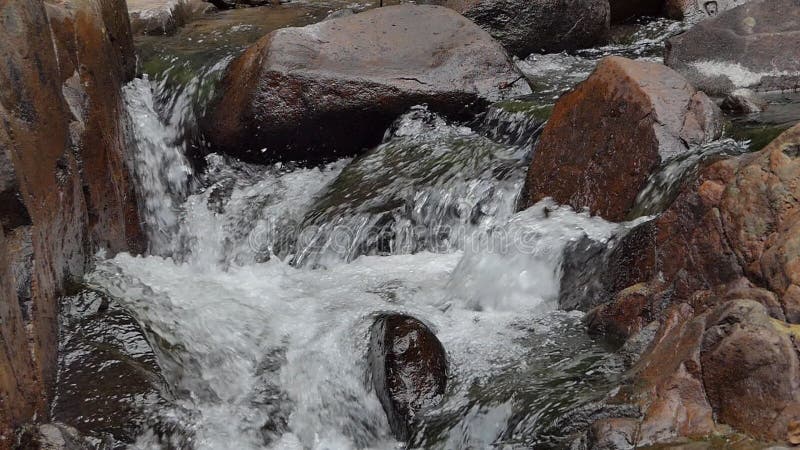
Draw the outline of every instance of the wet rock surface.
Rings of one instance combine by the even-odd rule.
[[[112,440],[87,437],[80,434],[78,430],[62,423],[55,422],[37,425],[29,425],[20,430],[13,446],[13,450],[105,450],[115,448]]]
[[[46,2],[36,1],[8,2],[0,6],[0,55],[5,62],[0,71],[0,141],[5,169],[2,176],[3,194],[8,201],[3,221],[5,242],[2,258],[10,266],[2,281],[4,319],[1,327],[5,344],[0,352],[4,376],[0,382],[0,437],[6,438],[11,428],[35,414],[44,415],[48,389],[52,387],[56,360],[56,299],[65,279],[81,277],[89,255],[102,246],[113,252],[139,248],[141,236],[133,186],[125,164],[128,138],[120,88],[133,75],[135,60],[127,13],[122,1]]]
[[[559,0],[553,1],[531,0],[448,0],[444,5],[454,9],[486,30],[504,46],[511,54],[521,57],[525,57],[532,53],[546,53],[585,48],[604,43],[608,39],[610,7],[607,0]]]
[[[422,410],[433,407],[442,400],[447,384],[447,357],[443,346],[428,326],[413,317],[394,314],[379,317],[371,328],[371,338],[369,354],[370,376],[376,392],[387,415],[392,431],[399,440],[406,440],[414,433],[415,418]]]
[[[462,246],[471,231],[489,228],[495,222],[511,215],[515,207],[515,198],[524,176],[526,150],[499,144],[463,127],[451,125],[440,116],[420,107],[415,108],[393,124],[389,139],[348,164],[330,185],[321,191],[302,220],[299,247],[293,260],[296,265],[325,265],[338,252],[344,251],[348,262],[364,254],[416,253],[422,251],[442,252]],[[506,127],[495,128],[487,124],[495,132],[486,132],[508,140],[524,139],[531,134],[524,126],[540,127],[542,120],[525,118],[519,124],[519,133],[505,134]],[[467,189],[460,184],[465,177],[474,181]]]
[[[358,152],[379,142],[386,128],[394,119],[413,105],[425,103],[433,110],[466,119],[494,100],[529,93],[530,89],[505,52],[487,33],[446,7],[402,5],[382,8],[301,28],[292,28],[275,31],[258,42],[232,63],[222,81],[217,101],[202,124],[212,149],[252,161],[295,159],[322,160]]]
[[[664,160],[687,151],[691,146],[700,145],[718,138],[722,132],[721,113],[705,94],[696,90],[679,74],[660,64],[628,60],[620,57],[610,57],[603,60],[588,79],[560,98],[536,146],[523,195],[522,207],[527,207],[547,197],[580,210],[585,207],[592,213],[613,221],[622,221],[634,205],[635,199],[649,177]]]
[[[52,418],[76,428],[83,434],[98,437],[109,436],[119,442],[133,443],[142,432],[152,413],[166,406],[171,395],[162,376],[156,357],[140,325],[127,311],[96,291],[85,290],[76,295],[64,298],[61,320],[59,359],[59,380],[52,409]]]
[[[796,90],[800,83],[800,6],[794,0],[756,0],[722,13],[718,17],[701,22],[685,33],[668,40],[665,57],[666,64],[685,75],[694,86],[710,94],[727,94],[738,88],[748,88],[759,91]]]
[[[800,418],[800,402],[796,383],[798,358],[794,340],[797,318],[795,268],[798,255],[794,244],[797,224],[797,152],[800,128],[795,126],[759,152],[717,162],[704,169],[701,174],[655,222],[656,232],[650,241],[652,280],[620,291],[611,303],[601,306],[591,313],[590,326],[625,337],[634,333],[653,320],[661,324],[654,341],[634,368],[629,387],[622,390],[617,399],[640,404],[645,412],[638,434],[638,445],[653,444],[681,437],[703,436],[720,431],[719,423],[766,441],[787,441],[793,424]]]

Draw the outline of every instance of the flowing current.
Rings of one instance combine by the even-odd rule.
[[[196,78],[184,90],[168,91],[164,83],[144,79],[134,81],[124,90],[138,148],[133,163],[143,203],[143,215],[151,246],[147,256],[120,255],[98,261],[85,284],[114,300],[142,325],[162,372],[169,401],[148,412],[152,419],[135,448],[258,449],[442,448],[551,448],[566,445],[574,410],[588,410],[614,386],[622,367],[604,343],[587,336],[581,323],[582,314],[557,310],[564,248],[586,237],[604,243],[627,228],[544,201],[520,213],[515,210],[533,144],[543,122],[537,115],[495,107],[480,121],[467,125],[450,123],[418,105],[387,129],[383,144],[361,156],[314,167],[286,163],[267,166],[248,165],[215,153],[207,156],[203,172],[194,175],[184,154],[191,130],[193,97],[211,95]],[[422,412],[419,430],[408,443],[396,442],[368,375],[369,330],[377,316],[389,312],[409,314],[431,326],[447,351],[449,370],[448,389],[439,406]],[[562,60],[519,62],[531,77]],[[208,72],[217,74],[228,60],[222,60]]]

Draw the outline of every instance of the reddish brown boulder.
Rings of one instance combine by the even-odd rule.
[[[0,352],[0,438],[7,441],[12,428],[36,413],[46,418],[46,403],[55,373],[57,298],[66,279],[80,278],[91,255],[102,246],[113,252],[137,247],[142,242],[133,187],[125,164],[127,135],[120,86],[133,75],[135,60],[127,14],[122,0],[97,0],[76,2],[65,0],[0,2],[0,85],[0,160],[4,166],[0,179],[3,198],[11,201],[3,206],[1,222],[5,241],[0,257],[9,267],[0,281],[3,320],[0,326],[4,343]]]
[[[678,73],[660,64],[636,61],[618,57],[603,59],[589,78],[559,99],[536,147],[523,193],[528,201],[522,205],[527,207],[546,197],[552,197],[558,202],[579,209],[586,207],[593,213],[614,221],[624,220],[633,205],[636,197],[651,173],[657,169],[663,160],[683,153],[691,146],[708,142],[719,137],[722,131],[721,112],[705,94],[696,90]]]
[[[394,119],[412,106],[425,103],[433,111],[461,118],[469,117],[493,100],[530,92],[530,88],[501,46],[479,27],[446,7],[405,5],[380,8],[303,27],[277,30],[262,39],[231,64],[219,87],[218,97],[201,125],[212,149],[253,161],[284,159],[322,160],[355,153],[379,143],[386,129]]]
[[[710,94],[727,94],[738,88],[747,88],[764,91],[777,90],[793,90],[800,87],[800,4],[794,0],[751,0],[745,4],[724,12],[717,17],[699,23],[688,31],[668,40],[665,55],[665,63],[687,77],[694,86]],[[719,4],[724,3],[715,1],[707,3]]]
[[[447,381],[447,360],[445,350],[436,336],[425,324],[410,316],[394,314],[378,318],[371,329],[371,340],[369,354],[370,368],[372,381],[379,399],[387,415],[392,431],[398,439],[405,440],[411,437],[415,423],[415,415],[424,409],[434,406],[443,398]]]
[[[644,414],[637,436],[637,447],[673,440],[677,437],[702,437],[716,431],[712,408],[705,396],[700,360],[701,345],[706,322],[701,318],[693,318],[695,312],[687,304],[677,304],[664,313],[661,327],[649,349],[632,370],[633,382],[626,393],[628,401],[638,404]]]
[[[533,53],[549,53],[590,47],[604,43],[608,39],[610,10],[608,0],[449,0],[443,3],[468,18],[486,30],[512,54],[523,58]]]
[[[796,125],[759,152],[715,163],[703,171],[699,179],[681,193],[671,207],[656,220],[657,233],[653,238],[654,255],[653,276],[658,272],[677,298],[689,299],[696,291],[711,290],[736,282],[744,276],[752,286],[766,289],[774,294],[786,319],[792,323],[800,323],[800,217],[797,213],[800,206],[800,127]]]
[[[800,420],[800,362],[798,358],[798,348],[794,341],[799,330],[769,317],[763,305],[751,301],[740,300],[727,303],[719,307],[710,314],[702,345],[701,364],[706,393],[719,421],[744,431],[752,436],[770,441],[786,441],[792,423]]]
[[[729,425],[753,437],[769,442],[789,440],[794,425],[800,417],[800,362],[794,341],[800,332],[797,327],[769,317],[763,304],[750,300],[717,298],[717,306],[701,314],[686,303],[677,304],[663,314],[659,331],[647,352],[632,369],[629,380],[611,401],[636,404],[643,411],[643,418],[635,425],[628,419],[618,419],[623,429],[617,429],[608,422],[595,424],[592,428],[594,439],[600,442],[624,437],[637,447],[673,441],[682,438],[701,438],[724,431],[717,423]]]
[[[586,324],[590,333],[625,339],[642,330],[648,323],[656,318],[652,300],[659,286],[651,286],[644,282],[624,289],[615,296],[614,301],[608,302],[593,309],[586,315]]]
[[[800,231],[800,126],[793,127],[761,151],[714,163],[703,170],[697,180],[686,187],[670,208],[655,221],[656,232],[650,243],[653,250],[651,280],[646,291],[637,286],[619,292],[611,303],[600,307],[592,316],[607,332],[630,333],[648,321],[659,320],[662,325],[657,338],[636,366],[630,386],[623,399],[640,405],[646,413],[639,433],[640,445],[681,437],[708,434],[713,428],[708,420],[713,409],[715,420],[760,439],[783,442],[793,436],[793,424],[800,422],[800,382],[797,341],[798,306],[800,247],[797,236]],[[635,258],[627,263],[639,265]]]

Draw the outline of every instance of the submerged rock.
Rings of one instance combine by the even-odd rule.
[[[204,132],[212,148],[250,161],[285,159],[323,160],[355,153],[379,143],[386,129],[395,118],[414,105],[426,103],[431,110],[459,118],[468,118],[492,101],[529,93],[530,88],[500,45],[487,33],[450,9],[434,6],[401,5],[381,8],[304,27],[277,30],[259,41],[231,64],[219,88],[219,95],[203,122]]]
[[[800,4],[793,0],[755,0],[725,12],[713,19],[697,24],[689,31],[668,40],[665,57],[666,64],[685,75],[694,86],[710,94],[727,94],[738,88],[748,88],[760,91],[783,90],[792,90],[800,87]]]
[[[608,39],[610,10],[608,0],[557,0],[553,1],[535,0],[448,0],[445,5],[456,10],[486,30],[494,37],[500,41],[511,54],[521,57],[525,57],[534,52],[547,53],[585,48],[604,43]]]
[[[633,207],[637,196],[649,177],[665,159],[687,152],[689,148],[717,139],[722,133],[721,114],[718,107],[704,94],[695,89],[679,74],[663,65],[610,56],[602,60],[589,78],[559,99],[536,147],[523,194],[522,207],[527,207],[546,197],[579,209],[586,207],[593,213],[613,221],[622,221]]]
[[[723,110],[731,114],[744,115],[758,113],[764,111],[767,107],[767,102],[752,91],[748,89],[737,89],[726,96],[723,100],[721,107]]]
[[[14,446],[14,450],[104,450],[114,448],[113,442],[106,439],[88,437],[81,435],[79,431],[62,423],[57,422],[37,425],[29,425],[22,428],[18,434]]]
[[[443,397],[447,382],[447,358],[444,348],[433,332],[425,324],[410,316],[395,314],[378,317],[371,329],[369,359],[372,382],[379,399],[387,415],[391,429],[399,440],[408,440],[414,432],[415,418],[422,411],[439,403]]]
[[[385,142],[348,164],[336,178],[320,192],[303,219],[293,265],[326,265],[331,259],[351,261],[364,254],[410,254],[422,251],[439,252],[462,248],[473,231],[485,231],[514,214],[517,192],[523,181],[526,150],[498,144],[464,127],[448,124],[444,119],[418,106],[394,123]],[[523,121],[519,134],[504,135],[511,141],[531,134],[524,128],[525,124],[538,128],[541,120]],[[498,130],[498,138],[505,133]]]
[[[128,312],[101,294],[88,290],[64,299],[61,329],[59,381],[52,410],[53,418],[74,427],[80,432],[90,436],[101,430],[120,442],[133,443],[150,419],[150,414],[166,406],[171,396],[153,351],[140,325]]]

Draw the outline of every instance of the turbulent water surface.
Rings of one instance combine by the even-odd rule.
[[[147,37],[145,68],[154,77],[135,80],[124,91],[138,147],[134,163],[151,247],[148,256],[119,255],[99,261],[85,283],[129,312],[143,328],[163,374],[168,401],[149,412],[153,423],[172,422],[169,431],[150,425],[137,439],[136,448],[187,447],[201,449],[398,448],[367,374],[368,331],[377,315],[395,311],[415,316],[432,327],[447,351],[451,376],[443,403],[424,414],[410,446],[432,448],[550,448],[564,444],[571,430],[570,413],[580,407],[589,409],[611,389],[623,368],[605,343],[585,335],[580,313],[556,310],[564,247],[587,236],[602,243],[624,228],[544,201],[520,213],[514,213],[532,146],[554,97],[587,75],[601,55],[612,54],[649,58],[659,50],[665,37],[680,30],[679,23],[662,21],[645,25],[625,43],[572,55],[534,56],[518,63],[538,87],[536,97],[492,108],[482,119],[470,124],[451,124],[420,106],[396,121],[381,145],[362,156],[315,167],[288,163],[254,167],[213,153],[205,159],[201,173],[194,174],[184,154],[197,140],[193,123],[211,94],[212,83],[242,46],[273,25],[226,23],[220,29],[200,24],[162,42]],[[656,212],[664,194],[705,154],[745,151],[741,144],[725,140],[667,165],[640,200],[643,215]],[[291,19],[302,24],[326,12],[314,9]],[[212,39],[214,51],[195,50],[206,39]]]

